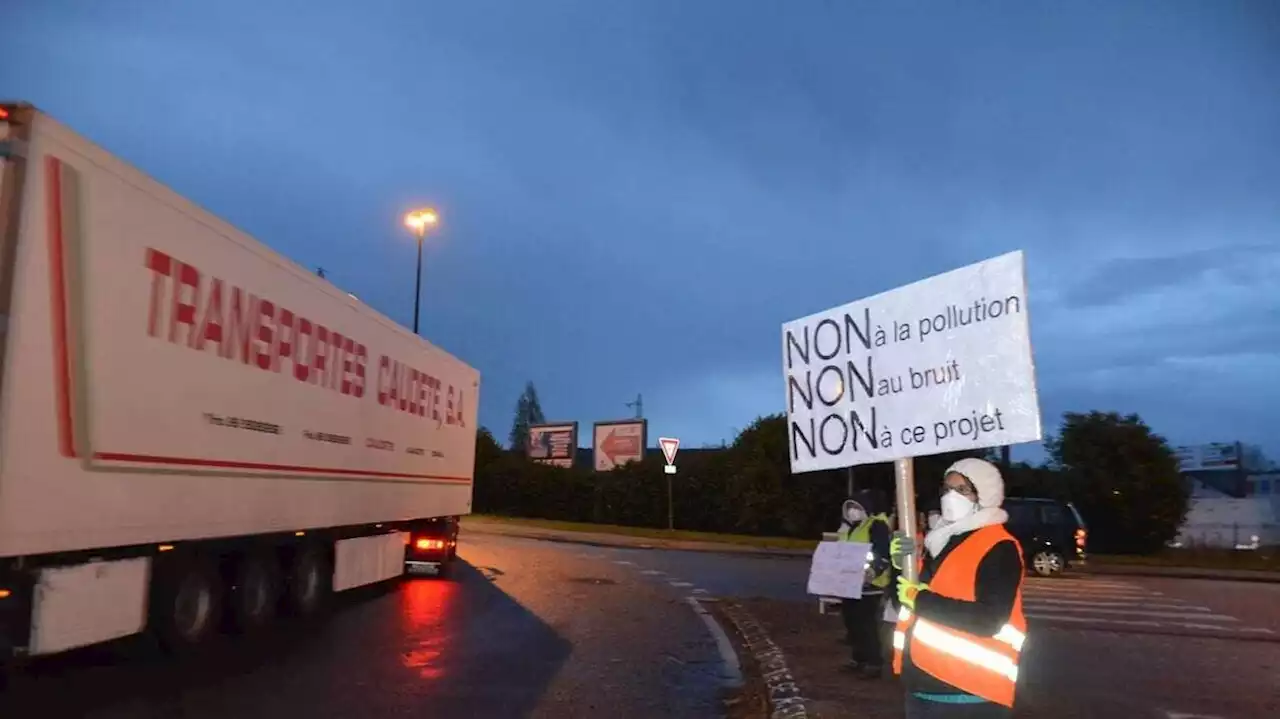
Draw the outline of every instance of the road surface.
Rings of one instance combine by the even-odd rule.
[[[460,555],[468,562],[451,582],[415,578],[343,600],[327,621],[299,625],[256,640],[227,641],[206,658],[172,665],[136,642],[43,662],[0,697],[0,716],[70,716],[103,719],[239,717],[534,717],[720,717],[723,667],[714,638],[686,601],[690,597],[759,597],[795,602],[796,611],[815,611],[803,588],[808,565],[804,560],[706,553],[594,547],[464,532]],[[1027,582],[1027,612],[1033,616],[1023,695],[1032,716],[1118,716],[1167,718],[1181,714],[1240,719],[1280,716],[1280,585],[1159,579],[1071,577]]]
[[[1139,577],[1100,577],[1074,574],[1055,579],[1028,578],[1024,592],[1031,633],[1024,664],[1019,717],[1123,717],[1130,719],[1267,719],[1280,716],[1280,584]],[[628,561],[650,581],[686,583],[705,594],[770,599],[794,604],[794,612],[817,611],[804,589],[808,565],[804,560],[688,552],[649,552],[626,549],[595,550],[613,561]],[[840,623],[833,619],[830,627],[834,641]]]
[[[512,538],[466,535],[459,551],[470,566],[459,567],[454,581],[411,579],[343,600],[326,621],[309,623],[256,640],[224,641],[210,657],[171,665],[141,642],[85,651],[38,664],[0,696],[0,717],[84,717],[96,719],[220,719],[439,717],[637,717],[713,717],[721,715],[722,665],[715,642],[680,588],[648,582],[630,566],[587,556],[580,547]]]

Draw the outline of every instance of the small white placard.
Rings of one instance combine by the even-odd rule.
[[[676,471],[676,466],[672,465],[665,465],[665,474],[676,474],[677,470]]]
[[[870,543],[824,541],[819,544],[814,553],[806,591],[811,595],[837,597],[847,599],[861,599],[870,554],[872,550]]]

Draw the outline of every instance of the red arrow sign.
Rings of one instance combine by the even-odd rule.
[[[636,435],[618,435],[615,430],[611,430],[599,447],[612,464],[618,464],[618,457],[624,457],[635,458],[640,456],[640,437]]]

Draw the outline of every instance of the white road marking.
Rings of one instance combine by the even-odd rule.
[[[1165,712],[1167,719],[1223,719],[1222,717],[1215,715],[1209,715],[1185,713],[1169,711]]]
[[[695,594],[708,594],[708,590],[700,588],[696,588],[691,591]]]
[[[1132,626],[1160,627],[1164,624],[1160,622],[1114,619],[1107,619],[1088,617],[1062,616],[1033,613],[1026,613],[1026,618],[1046,621],[1069,622],[1096,624],[1112,624]]]
[[[697,598],[689,596],[686,600],[706,625],[714,640],[724,665],[726,684],[732,687],[740,687],[743,683],[743,679],[740,660],[728,636],[717,620],[703,607]]]
[[[619,565],[626,566],[633,566],[634,562],[627,560],[614,560],[614,563]]]
[[[1160,618],[1175,619],[1190,619],[1204,621],[1218,621],[1235,622],[1240,620],[1229,615],[1180,612],[1150,611],[1138,605],[1131,609],[1094,608],[1082,607],[1065,607],[1055,606],[1042,608],[1049,611],[1075,613],[1084,613],[1110,615],[1131,615]]]
[[[1122,631],[1122,627],[1161,628],[1171,630],[1196,630],[1230,634],[1234,633],[1275,634],[1271,629],[1239,626],[1237,617],[1218,613],[1208,607],[1192,604],[1128,582],[1079,579],[1043,579],[1031,578],[1024,586],[1024,601],[1027,617],[1047,623],[1090,625]]]
[[[1219,625],[1208,625],[1192,623],[1178,623],[1179,627],[1208,630],[1222,630],[1245,633],[1254,633],[1275,634],[1272,630],[1266,628],[1252,627],[1244,627],[1232,626],[1226,627]]]
[[[1239,633],[1254,632],[1273,633],[1271,630],[1230,625],[1212,625],[1187,622],[1138,620],[1096,617],[1064,616],[1033,613],[1028,613],[1027,618],[1046,622],[1088,624],[1104,628],[1108,626],[1141,627],[1175,629],[1194,629],[1224,633]]]
[[[1103,601],[1097,602],[1077,600],[1051,599],[1037,599],[1026,599],[1026,605],[1070,606],[1091,607],[1131,607],[1135,606],[1133,602],[1121,602]],[[1207,607],[1172,602],[1168,603],[1154,603],[1144,602],[1140,605],[1149,609],[1159,609],[1182,610],[1204,612],[1214,611]]]
[[[646,575],[653,576],[665,574],[665,572],[658,570],[643,570],[640,574]]]
[[[678,588],[686,588],[694,586],[691,582],[678,581],[672,581],[668,582],[670,586]]]
[[[1032,585],[1072,586],[1093,587],[1126,587],[1126,589],[1135,589],[1143,585],[1136,585],[1132,582],[1123,582],[1112,580],[1074,580],[1068,577],[1045,578],[1041,577],[1031,577],[1026,581]]]
[[[1027,587],[1023,592],[1025,596],[1062,597],[1086,597],[1128,599],[1164,596],[1160,593],[1142,590],[1102,589],[1095,590],[1073,587],[1047,588],[1041,587]]]

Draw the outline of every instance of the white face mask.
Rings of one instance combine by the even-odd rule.
[[[861,510],[856,508],[850,508],[846,513],[846,520],[852,524],[855,524],[861,521],[865,517],[865,513]]]
[[[927,517],[927,525],[930,530],[936,529],[941,520],[941,515],[937,513],[929,513]]]
[[[975,503],[965,496],[954,490],[948,490],[941,499],[941,506],[942,518],[948,522],[956,522],[972,514],[976,509]]]

